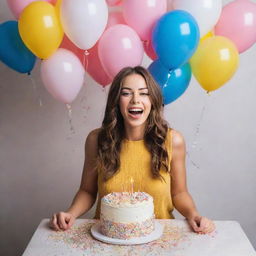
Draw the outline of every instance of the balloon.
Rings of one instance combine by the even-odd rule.
[[[122,24],[118,24],[107,29],[103,34],[99,42],[98,51],[100,60],[106,72],[111,79],[123,68],[127,66],[136,66],[141,64],[143,57],[143,46],[138,36],[134,30],[128,26]]]
[[[164,67],[160,61],[161,60],[157,60],[153,62],[152,62],[148,69],[149,71],[152,75],[161,88],[162,94],[163,94],[164,102],[165,105],[170,103],[174,101],[178,98],[185,92],[189,85],[189,83],[191,79],[191,69],[189,64],[187,63],[180,68],[170,71]]]
[[[68,50],[73,52],[79,59],[84,68],[96,82],[104,87],[105,86],[111,83],[112,80],[109,77],[104,70],[99,59],[98,52],[98,43],[93,47],[89,50],[88,55],[86,55],[85,51],[80,49],[77,47],[65,36],[62,43],[60,47]]]
[[[49,93],[55,98],[60,101],[67,104],[71,103],[75,99],[81,88],[83,84],[84,80],[84,70],[78,58],[71,52],[65,49],[60,48],[48,59],[43,61],[41,65],[41,77],[44,84]]]
[[[231,78],[235,72],[238,66],[239,59],[239,55],[235,45],[234,45],[232,41],[224,37],[219,36],[215,36],[205,40],[201,43],[200,43],[196,52],[193,56],[190,61],[192,71],[199,83],[205,90],[209,92],[215,90],[219,88]]]
[[[60,22],[61,22],[60,11],[62,3],[62,0],[57,0],[56,5],[55,3],[55,8],[57,16]]]
[[[8,21],[1,24],[0,27],[0,60],[8,66],[13,69],[21,73],[26,73],[30,72],[33,68],[36,60],[36,58],[27,48],[24,44],[20,37],[18,30],[18,21]]]
[[[90,53],[87,55],[85,55],[85,51],[80,49],[77,47],[65,36],[61,45],[61,47],[69,50],[76,54],[77,56],[80,60],[86,70],[95,81],[104,87],[105,86],[111,83],[112,79],[106,74],[99,58],[98,51],[98,41],[88,52]],[[114,11],[109,13],[107,27],[108,28],[114,25],[119,24],[125,24],[125,22],[123,18],[122,13],[118,11]]]
[[[200,36],[202,37],[215,26],[220,16],[222,8],[222,0],[173,0],[172,4],[174,9],[183,10],[189,12],[195,19],[196,20],[199,27],[200,32]]]
[[[156,54],[152,44],[152,40],[148,41],[147,40],[144,44],[144,49],[146,53],[152,60],[156,60],[158,58]]]
[[[78,47],[82,49],[89,49],[94,46],[102,34],[106,26],[108,18],[108,8],[106,2],[102,0],[76,0],[74,4],[74,0],[63,0],[61,7],[61,22],[63,26],[65,33],[74,44]]]
[[[97,42],[96,45],[89,50],[88,60],[88,64],[86,68],[87,71],[94,80],[98,83],[104,87],[105,86],[111,83],[112,79],[108,76],[104,69],[99,57],[98,48],[99,42]],[[110,12],[109,15],[108,19],[107,28],[111,27],[117,24],[125,24],[125,22],[121,12],[116,11],[114,12]]]
[[[153,31],[153,46],[156,53],[159,58],[164,66],[168,69],[174,69],[180,67],[188,61],[195,51],[197,47],[199,39],[199,29],[197,24],[193,17],[188,13],[184,11],[180,10],[176,10],[168,13],[162,16],[158,21]]]
[[[63,38],[63,31],[60,23],[58,19],[56,14],[55,9],[52,5],[46,2],[40,1],[36,1],[27,6],[22,13],[19,20],[19,32],[22,39],[26,46],[37,56],[42,59],[45,59],[52,55],[58,48]]]
[[[126,23],[136,31],[142,40],[147,40],[151,39],[152,31],[153,27],[158,19],[167,11],[167,4],[166,0],[130,0],[128,1],[124,1],[123,6],[123,12]]]
[[[121,4],[122,0],[106,0],[107,4],[110,6],[115,6]]]
[[[215,28],[215,34],[226,37],[233,41],[238,49],[239,53],[243,52],[250,48],[256,41],[256,4],[248,0],[237,0],[239,1],[234,1],[228,4],[224,7],[220,18]]]
[[[33,2],[37,1],[39,0],[7,0],[7,1],[9,8],[12,12],[16,19],[19,19],[20,15],[26,6]],[[42,1],[46,1],[50,3],[54,3],[54,1],[52,0],[40,0]]]

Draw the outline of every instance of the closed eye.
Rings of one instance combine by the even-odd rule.
[[[123,96],[128,96],[133,94],[130,92],[121,92],[122,97]]]

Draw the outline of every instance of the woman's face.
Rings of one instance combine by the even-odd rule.
[[[123,84],[121,90],[119,104],[121,113],[124,119],[124,123],[126,127],[130,127],[132,128],[140,126],[144,128],[151,109],[151,103],[148,90],[148,87],[144,79],[141,75],[137,74],[131,74],[124,79]]]

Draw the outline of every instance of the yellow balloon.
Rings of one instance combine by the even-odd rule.
[[[58,17],[56,13],[55,7],[47,2],[41,1],[35,1],[28,5],[24,10],[21,15],[18,23],[20,36],[27,47],[37,56],[42,59],[45,59],[52,55],[58,48],[63,38],[64,34],[61,24]]]
[[[60,20],[60,10],[62,2],[62,0],[57,0],[56,4],[55,5],[56,12],[59,20]]]
[[[206,39],[214,36],[214,35],[213,31],[210,31],[202,37],[200,39],[200,43]]]
[[[200,43],[195,53],[190,60],[192,71],[197,80],[202,87],[208,92],[215,90],[219,88],[231,78],[235,72],[238,66],[239,60],[239,55],[238,51],[236,47],[232,41],[224,37],[220,36],[215,36],[206,39]]]

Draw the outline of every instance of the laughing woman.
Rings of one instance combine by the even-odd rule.
[[[172,212],[175,207],[187,220],[193,230],[198,233],[208,233],[214,230],[214,223],[198,213],[192,198],[188,191],[186,183],[185,157],[186,152],[184,139],[181,134],[168,126],[162,115],[162,97],[160,89],[148,71],[142,67],[138,66],[134,68],[128,67],[120,71],[114,79],[109,92],[103,123],[101,128],[91,131],[88,136],[85,143],[85,159],[83,173],[80,187],[69,209],[65,212],[54,213],[49,225],[56,230],[65,230],[71,227],[76,218],[88,211],[94,204],[98,194],[98,200],[95,218],[99,218],[100,212],[100,201],[102,197],[111,192],[120,192],[125,190],[132,176],[134,183],[134,191],[144,191],[151,195],[154,200],[155,218],[160,219],[168,219],[173,218]]]

